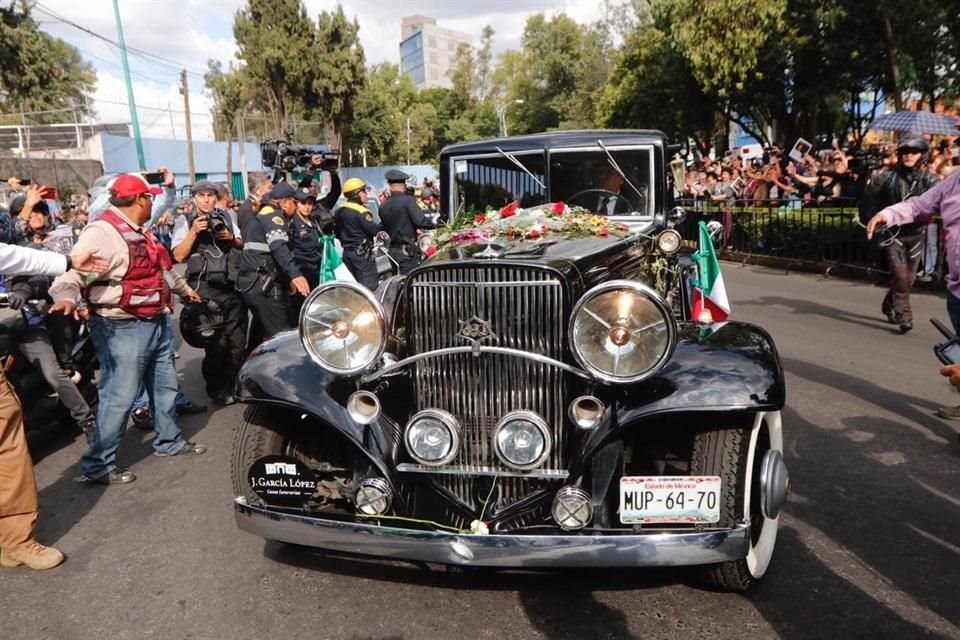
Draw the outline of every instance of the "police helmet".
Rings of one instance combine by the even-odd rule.
[[[192,303],[185,305],[180,315],[180,331],[183,338],[189,345],[199,348],[203,348],[219,339],[224,330],[224,318],[222,310],[219,304],[212,300],[205,300],[199,303]]]

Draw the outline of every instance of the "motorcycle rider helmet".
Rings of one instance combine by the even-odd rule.
[[[180,314],[180,329],[183,339],[190,345],[197,348],[204,348],[219,339],[224,330],[224,318],[221,306],[214,300],[205,300],[201,302],[186,304]]]
[[[919,170],[928,162],[930,147],[928,141],[921,135],[915,134],[911,134],[902,138],[898,144],[897,148],[898,154],[898,164],[902,170],[910,172]],[[906,167],[903,163],[903,154],[911,151],[921,153],[920,159],[910,167]]]
[[[349,178],[343,185],[342,189],[345,197],[350,198],[355,196],[367,186],[364,181],[358,178]]]

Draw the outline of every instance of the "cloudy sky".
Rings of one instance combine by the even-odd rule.
[[[246,3],[242,0],[119,0],[126,45],[164,59],[128,54],[142,134],[146,137],[184,137],[183,100],[178,90],[180,68],[188,71],[193,132],[196,139],[212,139],[209,103],[203,92],[203,76],[208,59],[215,58],[228,65],[236,53],[231,29],[234,13]],[[400,19],[404,16],[419,14],[436,18],[439,26],[472,34],[476,43],[485,24],[495,27],[495,51],[517,48],[527,16],[541,12],[551,15],[564,12],[582,24],[598,19],[602,0],[447,0],[443,2],[416,0],[341,0],[347,17],[357,17],[368,65],[386,61],[399,64]],[[34,10],[34,17],[46,31],[74,45],[97,70],[98,78],[93,107],[99,122],[130,122],[118,48],[65,22],[70,22],[115,41],[117,36],[111,0],[39,0]],[[336,9],[337,0],[305,0],[309,15],[315,19],[320,11]]]

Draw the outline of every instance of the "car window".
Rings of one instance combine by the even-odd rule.
[[[626,149],[607,147],[613,164],[603,149],[598,147],[572,150],[550,150],[550,192],[552,200],[583,207],[591,211],[614,216],[647,216],[653,214],[653,176],[652,147],[646,147]],[[614,163],[618,166],[623,175],[614,167]]]
[[[509,158],[499,154],[476,157],[451,159],[452,181],[454,188],[454,211],[485,211],[489,208],[498,209],[516,200],[524,208],[544,203],[546,199],[545,189],[541,184],[545,184],[543,150],[532,153],[515,152],[511,155],[535,177],[529,175]]]

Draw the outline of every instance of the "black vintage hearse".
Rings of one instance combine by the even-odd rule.
[[[372,293],[353,283],[328,282],[314,291],[303,307],[299,330],[275,337],[252,354],[240,375],[239,395],[248,406],[236,436],[232,467],[238,527],[267,538],[340,552],[445,564],[502,567],[700,566],[707,583],[724,590],[745,590],[765,575],[775,547],[779,513],[790,487],[782,452],[783,373],[775,346],[766,331],[750,324],[693,322],[689,312],[690,260],[673,226],[683,214],[672,206],[671,152],[662,133],[652,131],[570,131],[447,146],[441,157],[442,217],[468,229],[504,207],[589,210],[624,225],[620,234],[591,234],[553,217],[544,233],[436,234],[448,238],[407,277],[392,277]]]

